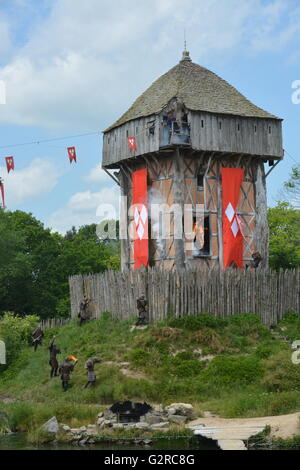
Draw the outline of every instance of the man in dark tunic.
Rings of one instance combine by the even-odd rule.
[[[80,319],[80,327],[89,317],[89,315],[88,310],[90,301],[87,297],[85,293],[83,299],[80,303],[79,308],[79,312],[78,316]]]
[[[255,269],[257,269],[262,260],[262,257],[259,251],[257,251],[252,254],[253,261],[251,261],[251,267]]]
[[[84,389],[88,387],[89,384],[94,387],[96,386],[96,376],[94,371],[94,367],[96,363],[100,363],[102,361],[95,357],[92,357],[86,362],[85,367],[87,370],[87,376],[88,380],[84,386]]]
[[[32,345],[34,348],[34,350],[35,352],[38,346],[38,345],[42,345],[42,339],[44,336],[44,334],[40,325],[34,330],[34,331],[32,334]]]
[[[136,326],[139,326],[148,324],[147,311],[147,304],[148,306],[147,300],[146,300],[144,295],[142,295],[138,298],[137,299],[137,307],[139,314],[138,319],[136,323]]]
[[[61,375],[62,385],[64,391],[67,391],[69,384],[70,377],[70,373],[73,371],[76,364],[76,361],[75,364],[72,363],[70,358],[68,357],[66,357],[64,361],[59,367],[59,374]]]
[[[49,364],[51,367],[50,377],[52,378],[54,376],[56,377],[58,374],[58,367],[59,367],[57,359],[57,355],[61,353],[61,352],[54,343],[55,337],[54,337],[48,349],[49,349],[50,353],[50,357]]]

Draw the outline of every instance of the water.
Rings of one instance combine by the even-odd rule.
[[[16,433],[14,434],[0,436],[0,450],[59,450],[108,450],[112,451],[121,450],[141,450],[145,449],[152,450],[180,450],[184,451],[197,450],[218,450],[217,445],[212,441],[207,440],[201,442],[197,439],[190,440],[185,438],[175,439],[171,440],[163,439],[155,441],[151,446],[146,447],[134,444],[125,446],[123,446],[116,444],[100,444],[87,446],[83,447],[70,445],[71,444],[47,445],[37,446],[33,444],[29,444],[26,439],[26,434],[20,433]]]

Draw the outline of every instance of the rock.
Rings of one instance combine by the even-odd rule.
[[[115,414],[113,413],[112,412],[110,409],[105,409],[103,413],[103,416],[106,420],[115,418]]]
[[[150,425],[159,423],[163,420],[162,419],[161,415],[155,414],[151,412],[150,412],[145,415],[144,416],[144,421]]]
[[[175,415],[174,414],[169,416],[169,421],[176,424],[184,424],[189,419],[185,416],[177,415]]]
[[[159,422],[161,423],[157,423],[150,426],[151,429],[154,430],[161,429],[165,429],[169,427],[169,422]]]
[[[124,425],[121,423],[115,423],[112,425],[113,429],[124,429]]]
[[[174,408],[167,408],[167,411],[168,415],[175,415],[176,413],[176,409]]]
[[[177,415],[185,416],[189,419],[191,420],[196,418],[196,415],[195,415],[193,406],[191,404],[179,403],[174,403],[165,408],[168,413],[169,413],[169,410],[171,410],[171,413],[170,414],[174,414],[173,411],[174,408],[176,412],[174,413]]]
[[[81,433],[85,433],[87,430],[86,426],[83,426],[79,428],[79,430]]]
[[[104,416],[103,412],[100,412],[97,417],[100,418],[104,417]]]
[[[134,425],[134,426],[136,429],[145,430],[149,430],[151,426],[147,423],[139,422]]]
[[[44,424],[42,425],[41,429],[42,429],[51,434],[57,434],[59,431],[59,424],[56,417],[54,416]]]
[[[87,443],[88,442],[87,439],[83,439],[78,442],[79,446],[85,446]]]
[[[96,425],[92,424],[89,424],[87,427],[88,430],[96,430]]]
[[[163,414],[165,412],[164,408],[162,404],[158,404],[160,405],[156,405],[153,407],[153,411],[154,413]]]
[[[143,444],[148,446],[152,444],[152,441],[149,439],[145,439],[144,441],[143,439]]]
[[[63,431],[68,432],[72,431],[71,430],[71,428],[70,427],[66,425],[62,425],[62,427]]]

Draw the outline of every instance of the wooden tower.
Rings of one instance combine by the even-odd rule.
[[[195,215],[197,204],[203,204],[205,213],[203,247],[195,252],[182,236],[180,240],[171,235],[167,240],[149,240],[149,265],[159,265],[165,269],[181,268],[202,264],[223,267],[223,228],[224,211],[222,207],[222,169],[227,168],[243,168],[243,178],[237,210],[243,234],[243,265],[249,264],[253,252],[258,251],[262,254],[262,267],[268,267],[268,233],[266,187],[266,177],[283,157],[282,132],[282,120],[254,105],[228,83],[212,72],[192,62],[188,52],[184,51],[182,61],[157,80],[139,97],[125,114],[104,132],[103,158],[102,167],[107,171],[115,168],[122,195],[128,196],[128,205],[132,204],[132,174],[138,170],[147,169],[148,198],[171,205],[175,203],[183,206],[187,203]],[[122,240],[122,269],[132,268],[134,264],[134,240]],[[129,148],[128,140],[131,136],[135,138],[136,149]],[[123,213],[128,224],[133,217]],[[149,227],[154,224],[149,213]]]

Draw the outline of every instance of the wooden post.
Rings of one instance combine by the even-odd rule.
[[[175,152],[174,159],[174,203],[180,206],[182,215],[183,217],[184,211],[184,176],[182,168],[182,165],[179,148],[177,147]],[[184,239],[183,226],[182,229],[182,235],[181,239],[174,239],[175,248],[176,268],[180,270],[185,268],[185,258]],[[174,225],[175,223],[175,218],[176,218],[174,213]],[[182,217],[180,222],[182,227]],[[174,232],[175,235],[175,229]]]
[[[223,261],[223,235],[222,214],[223,210],[222,209],[222,187],[221,174],[222,166],[221,162],[218,162],[217,167],[217,174],[218,196],[218,213],[217,217],[218,223],[218,248],[219,266],[222,270],[224,266]]]
[[[118,177],[119,179],[121,189],[121,193],[122,199],[121,197],[120,216],[120,233],[121,255],[121,270],[125,271],[129,268],[130,256],[130,252],[128,236],[128,213],[127,200],[128,190],[128,185],[127,178],[125,174],[121,169]]]
[[[266,184],[264,166],[262,162],[258,162],[257,165],[255,188],[256,204],[256,222],[255,237],[254,237],[256,249],[261,253],[262,258],[261,267],[266,270],[269,268],[269,231],[267,215],[267,207]]]

